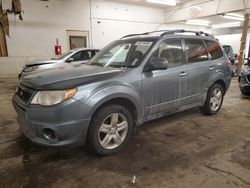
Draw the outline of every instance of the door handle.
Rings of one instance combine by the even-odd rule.
[[[180,76],[183,77],[187,75],[187,73],[183,71],[183,72],[180,73]]]
[[[215,69],[215,66],[212,66],[208,69],[212,70]]]

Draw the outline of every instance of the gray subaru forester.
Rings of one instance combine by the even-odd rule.
[[[194,107],[200,107],[201,112],[207,115],[216,114],[221,108],[224,96],[230,84],[231,78],[230,63],[221,46],[213,36],[206,33],[181,30],[158,31],[126,36],[112,43],[98,53],[89,63],[85,65],[51,69],[45,72],[37,72],[26,76],[21,79],[13,98],[13,104],[18,114],[17,121],[24,134],[33,142],[53,146],[60,146],[78,142],[85,143],[97,153],[103,155],[110,155],[122,149],[128,141],[135,127],[147,121]]]

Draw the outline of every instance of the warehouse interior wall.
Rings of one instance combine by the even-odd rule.
[[[22,0],[23,18],[23,22],[13,15],[9,15],[10,27],[10,36],[7,40],[8,49],[9,53],[9,57],[0,57],[1,70],[0,75],[3,76],[6,72],[14,74],[20,70],[24,64],[31,62],[50,58],[54,56],[54,47],[56,42],[57,37],[62,48],[62,52],[69,51],[69,46],[67,30],[76,31],[85,31],[89,32],[89,47],[102,48],[111,42],[127,34],[138,33],[157,30],[183,29],[201,31],[212,33],[211,29],[207,27],[188,25],[183,22],[171,24],[165,24],[165,9],[114,2],[110,1],[91,0],[60,0],[46,1]],[[3,0],[3,9],[11,8],[11,0]],[[238,52],[237,42],[239,37],[235,36],[231,45]],[[227,36],[224,37],[220,35],[221,41],[226,41]]]
[[[204,30],[206,28],[202,28],[194,26],[187,26],[184,24],[174,24],[164,25],[164,9],[158,8],[134,5],[107,1],[91,0],[62,0],[44,1],[22,0],[23,17],[23,21],[18,20],[18,18],[13,15],[9,15],[10,25],[10,38],[7,37],[7,43],[10,57],[49,57],[54,56],[54,46],[56,42],[56,38],[58,38],[63,52],[69,50],[67,38],[66,30],[89,31],[90,35],[89,42],[89,47],[101,48],[114,40],[118,39],[123,36],[128,34],[145,32],[160,29],[172,29],[183,28]],[[5,0],[3,3],[3,8],[6,9],[11,7],[11,0]]]
[[[61,45],[63,51],[67,51],[67,41],[66,30],[90,30],[90,23],[89,14],[90,16],[89,1],[87,0],[56,0],[45,2],[47,1],[22,0],[22,9],[24,10],[23,17],[23,22],[13,15],[9,15],[10,29],[10,38],[7,37],[7,43],[9,52],[9,56],[34,56],[32,57],[40,56],[44,56],[45,57],[54,55],[54,46],[56,42],[56,38],[58,38]],[[3,3],[3,8],[6,9],[11,8],[11,0],[4,0]]]

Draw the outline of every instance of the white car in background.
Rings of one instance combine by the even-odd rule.
[[[91,59],[100,51],[99,49],[89,48],[77,48],[69,51],[60,56],[53,58],[49,60],[43,61],[39,61],[27,64],[23,67],[23,69],[19,75],[18,76],[19,80],[22,76],[26,75],[31,74],[36,70],[39,69],[44,69],[44,71],[51,69],[55,67],[65,66],[64,62],[65,63],[76,65],[83,64],[87,63],[90,59]]]

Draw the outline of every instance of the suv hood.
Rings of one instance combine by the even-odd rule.
[[[25,76],[21,79],[21,84],[25,86],[39,90],[52,90],[67,89],[71,88],[98,80],[103,80],[117,75],[121,73],[123,69],[109,68],[99,67],[95,66],[83,65],[76,65],[74,66],[63,66],[48,70],[45,72],[37,72],[37,73]]]

